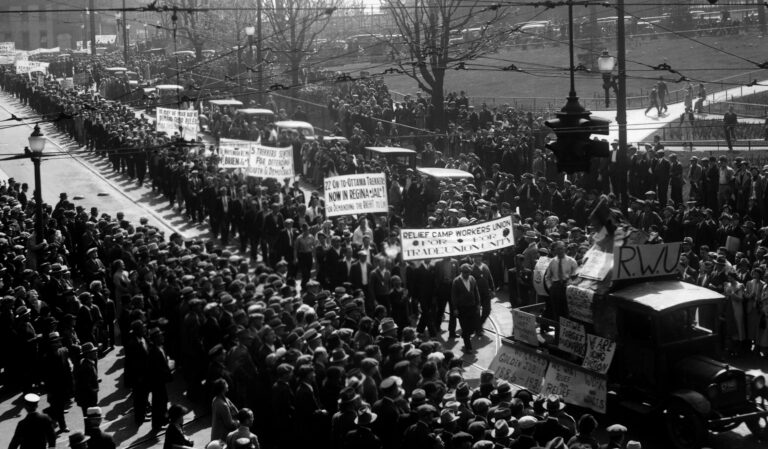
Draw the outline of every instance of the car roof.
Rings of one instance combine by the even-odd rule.
[[[302,121],[290,120],[283,120],[285,121],[279,121],[275,122],[276,126],[284,128],[314,128],[310,123]]]
[[[241,101],[232,99],[217,99],[215,100],[210,100],[210,104],[221,106],[225,106],[229,105],[236,106],[240,106],[244,104]]]
[[[364,148],[376,153],[383,154],[414,154],[417,152],[414,150],[405,148],[397,147],[381,147],[369,146]]]
[[[257,108],[244,108],[242,109],[238,109],[237,112],[238,113],[249,115],[269,115],[273,117],[274,113],[273,111],[269,109]]]
[[[724,298],[720,293],[706,288],[676,280],[658,280],[634,284],[612,292],[610,295],[618,300],[633,304],[659,312]]]
[[[474,178],[474,176],[470,173],[462,170],[445,168],[427,167],[417,167],[418,171],[426,175],[436,178]]]

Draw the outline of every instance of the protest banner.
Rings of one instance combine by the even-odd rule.
[[[682,248],[681,241],[671,243],[643,245],[625,245],[614,249],[613,280],[632,279],[670,275],[676,274]]]
[[[546,358],[533,352],[524,351],[504,343],[501,347],[488,368],[495,373],[496,378],[503,379],[513,384],[523,387],[536,394],[541,392],[543,378],[547,369],[548,362]]]
[[[196,138],[198,129],[198,113],[195,109],[185,110],[163,108],[157,107],[156,130],[159,132],[165,132],[170,136],[179,131],[179,127],[182,127],[181,134],[183,138],[190,139]]]
[[[514,245],[514,239],[512,233],[512,219],[510,215],[496,220],[463,227],[427,229],[401,229],[401,240],[403,248],[403,260],[411,260],[428,259],[476,254],[502,249]]]
[[[537,336],[537,329],[536,316],[530,313],[524,312],[517,309],[512,309],[513,329],[513,338],[517,341],[523,342],[538,347],[539,343]]]
[[[73,77],[73,81],[75,85],[79,86],[83,86],[89,84],[90,80],[90,74],[87,72],[76,72]]]
[[[291,146],[283,148],[262,146],[263,145],[253,144],[249,165],[245,170],[245,175],[250,176],[264,178],[273,178],[282,181],[286,178],[292,178],[295,176],[294,172],[293,149]]]
[[[587,323],[594,323],[593,312],[594,293],[592,290],[572,285],[566,287],[566,301],[570,318]]]
[[[47,73],[49,63],[45,62],[38,61],[22,60],[18,60],[14,62],[15,68],[17,74],[25,74],[29,73],[38,72]]]
[[[607,385],[605,377],[598,375],[567,365],[551,361],[547,369],[542,386],[542,395],[549,395],[553,394],[560,395],[566,403],[592,409],[600,413],[606,413]]]
[[[388,200],[385,173],[374,173],[370,174],[357,174],[331,177],[324,180],[325,207],[326,215],[329,217],[352,214],[381,213],[388,213]]]
[[[587,348],[585,357],[582,366],[587,369],[597,372],[601,374],[606,374],[612,362],[616,348],[616,342],[596,335],[588,334],[587,339]]]
[[[578,276],[594,280],[602,281],[613,268],[613,254],[609,253],[593,248],[591,248],[585,253],[584,258],[585,260],[582,266],[577,271]]]
[[[219,165],[220,168],[247,168],[250,163],[250,157],[254,150],[253,148],[254,142],[240,140],[221,138],[219,145],[219,156],[220,160]]]
[[[568,319],[564,317],[560,317],[559,320],[560,326],[558,336],[558,347],[562,350],[583,358],[586,350],[586,333],[583,325],[577,322]]]
[[[533,274],[533,278],[532,282],[535,290],[538,295],[549,296],[545,286],[544,279],[545,275],[551,260],[551,258],[545,256],[541,256],[538,260],[534,268]]]
[[[74,87],[73,78],[62,78],[61,80],[60,78],[60,83],[61,87],[65,90],[69,90],[74,89]]]
[[[0,42],[0,64],[14,64],[16,57],[15,42]]]
[[[117,35],[113,34],[102,35],[98,34],[96,35],[95,36],[95,41],[97,45],[113,45],[116,43]]]

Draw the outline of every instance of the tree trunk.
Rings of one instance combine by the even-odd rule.
[[[433,128],[440,128],[443,132],[447,129],[445,118],[445,112],[444,101],[445,97],[444,92],[444,83],[445,71],[442,69],[438,69],[433,72],[434,78],[434,83],[430,86],[432,90],[431,100],[433,107]]]
[[[194,41],[193,45],[195,53],[195,58],[197,62],[201,62],[203,59],[203,44],[202,40],[199,40],[195,42]]]
[[[291,72],[291,86],[293,86],[290,90],[290,95],[294,98],[298,96],[300,80],[301,57],[290,56]]]

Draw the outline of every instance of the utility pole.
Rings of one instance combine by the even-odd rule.
[[[263,96],[263,89],[264,71],[268,65],[263,62],[262,22],[262,0],[257,0],[257,9],[256,36],[257,40],[256,55],[256,66],[258,67],[257,78],[257,101],[261,107],[264,103]],[[253,66],[253,61],[250,62]]]
[[[126,69],[129,62],[129,53],[128,48],[129,44],[128,39],[128,30],[126,8],[126,0],[122,0],[122,14],[123,42],[124,64],[126,65]]]
[[[764,5],[759,1],[757,3],[757,10],[759,26],[760,33],[764,38],[766,35],[766,9],[768,9],[768,4]]]
[[[95,0],[89,0],[89,15],[90,13],[89,22],[90,31],[91,51],[91,55],[94,59],[96,56],[96,37],[95,14]]]
[[[616,121],[618,125],[619,141],[619,150],[618,155],[622,155],[622,160],[616,162],[619,163],[620,171],[624,177],[620,183],[620,190],[622,213],[626,213],[629,207],[627,186],[628,154],[627,129],[626,78],[626,68],[625,25],[624,0],[617,0],[617,31],[618,35],[617,44],[618,80],[618,92],[616,97],[617,111]]]

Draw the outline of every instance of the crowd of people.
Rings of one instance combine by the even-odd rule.
[[[3,382],[24,393],[45,392],[49,408],[37,413],[37,394],[23,397],[29,413],[18,427],[11,449],[41,448],[55,428],[68,432],[66,409],[73,400],[92,421],[85,434],[71,433],[71,445],[108,440],[96,435],[100,413],[99,356],[116,345],[122,347],[125,363],[121,387],[130,390],[135,424],[150,420],[154,431],[166,430],[166,448],[192,445],[183,428],[185,407],[169,403],[167,385],[180,374],[189,400],[211,406],[211,449],[224,446],[243,448],[341,447],[556,448],[639,448],[640,442],[626,442],[626,427],[609,425],[607,441],[598,441],[596,418],[589,414],[571,418],[559,396],[534,395],[484,371],[478,388],[471,389],[463,377],[463,363],[442,339],[444,313],[448,312],[448,342],[462,338],[466,354],[483,342],[482,323],[489,316],[491,298],[506,288],[514,306],[537,300],[531,283],[534,266],[542,254],[582,262],[595,229],[588,216],[600,199],[620,210],[624,194],[632,207],[624,219],[657,242],[683,241],[686,249],[681,262],[681,278],[726,293],[735,351],[768,351],[768,309],[766,167],[752,167],[740,159],[695,160],[685,167],[657,141],[645,148],[631,148],[625,158],[602,162],[592,172],[567,179],[556,171],[553,157],[544,147],[541,119],[511,108],[473,110],[463,93],[449,99],[449,137],[412,135],[423,166],[464,168],[474,178],[460,181],[430,178],[383,160],[363,161],[362,148],[375,142],[378,128],[389,139],[400,121],[418,129],[430,126],[420,112],[427,102],[418,95],[394,106],[381,80],[360,80],[327,101],[346,140],[304,142],[300,135],[284,136],[307,163],[307,178],[317,180],[329,173],[386,172],[390,206],[388,215],[326,218],[318,191],[306,196],[295,182],[254,179],[218,168],[216,152],[155,131],[151,121],[127,106],[50,83],[43,85],[3,70],[0,87],[66,131],[84,147],[111,160],[114,168],[141,183],[146,181],[191,220],[208,224],[215,239],[188,239],[164,233],[144,219],[137,223],[72,202],[64,192],[55,205],[45,205],[43,238],[34,233],[34,204],[27,185],[10,180],[1,187],[0,313],[2,341]],[[431,228],[460,226],[513,215],[516,245],[501,251],[455,259],[403,263],[398,232],[402,226]],[[313,172],[314,163],[329,169]]]

